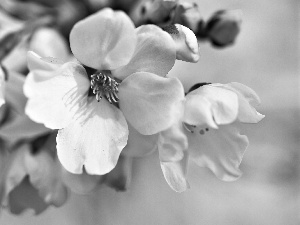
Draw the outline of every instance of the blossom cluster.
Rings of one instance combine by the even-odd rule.
[[[162,172],[169,186],[178,193],[190,188],[187,179],[188,164],[192,161],[201,167],[208,167],[220,180],[232,181],[242,176],[239,167],[248,144],[248,138],[240,133],[241,123],[258,123],[264,116],[256,111],[261,100],[252,89],[242,84],[234,82],[226,84],[212,83],[198,83],[185,92],[180,76],[168,76],[177,60],[181,60],[187,63],[196,63],[199,59],[199,49],[197,37],[210,40],[213,45],[223,47],[233,43],[239,29],[240,20],[230,12],[221,11],[215,14],[206,23],[201,19],[191,20],[196,17],[196,6],[178,1],[160,1],[144,2],[134,10],[131,19],[126,13],[108,8],[102,9],[76,22],[69,32],[70,54],[66,42],[60,42],[60,34],[48,28],[33,36],[26,55],[28,74],[23,76],[24,71],[1,66],[0,76],[0,88],[1,120],[0,135],[2,148],[0,152],[0,199],[3,205],[10,207],[12,212],[19,213],[25,210],[19,199],[22,188],[30,187],[31,198],[36,202],[42,201],[40,208],[30,203],[27,207],[35,209],[38,214],[50,204],[60,206],[66,201],[69,189],[78,193],[87,193],[104,184],[119,190],[125,191],[130,184],[132,158],[146,156],[158,150]],[[51,45],[44,39],[43,32],[55,39]]]

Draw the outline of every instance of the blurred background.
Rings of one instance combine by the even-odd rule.
[[[186,82],[184,84],[187,89],[196,82],[211,82],[226,83],[234,81],[242,83],[254,89],[261,98],[262,104],[258,111],[267,116],[258,124],[245,126],[244,133],[248,135],[250,145],[244,156],[241,169],[244,173],[240,180],[230,183],[221,182],[207,170],[190,164],[188,178],[192,188],[181,194],[176,193],[169,188],[163,177],[160,167],[157,154],[140,159],[134,161],[132,184],[127,192],[117,192],[107,187],[103,187],[95,193],[83,196],[72,194],[66,204],[59,208],[51,207],[39,216],[34,216],[30,211],[16,217],[3,209],[0,215],[0,224],[7,225],[34,225],[38,224],[47,225],[53,224],[66,225],[94,225],[98,224],[113,225],[135,224],[150,225],[257,225],[295,225],[300,223],[300,169],[299,90],[299,23],[299,0],[254,0],[250,1],[232,0],[196,0],[204,18],[208,18],[215,11],[221,9],[243,9],[243,21],[241,31],[234,46],[219,50],[212,48],[209,43],[200,43],[200,59],[198,63],[192,64],[178,61],[170,74],[180,74]]]

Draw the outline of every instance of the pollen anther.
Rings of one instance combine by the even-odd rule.
[[[93,90],[93,94],[97,95],[96,96],[96,100],[99,102],[104,96],[111,104],[113,103],[117,103],[119,100],[117,93],[118,93],[118,89],[119,83],[109,76],[101,72],[96,74],[91,75],[91,89]]]

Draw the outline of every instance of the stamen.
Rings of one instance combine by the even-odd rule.
[[[119,101],[118,95],[117,97],[119,83],[115,80],[109,76],[101,72],[100,73],[91,75],[91,88],[96,96],[96,100],[99,102],[102,98],[102,97],[106,97],[106,98],[111,104],[116,103]]]
[[[195,133],[202,135],[206,135],[204,134],[209,131],[209,128],[208,127],[204,127],[192,125],[188,124],[183,122],[183,124],[182,122],[184,128],[189,132],[194,134]]]
[[[197,127],[192,125],[191,125],[184,123],[183,124],[184,127],[188,132],[193,133],[195,132],[191,129]]]

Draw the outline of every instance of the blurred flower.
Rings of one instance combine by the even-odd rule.
[[[23,144],[17,148],[1,154],[0,166],[1,170],[0,189],[3,194],[2,205],[10,209],[11,213],[19,214],[28,209],[33,209],[36,214],[43,212],[49,205],[60,206],[64,204],[68,197],[67,190],[60,178],[60,169],[59,162],[52,157],[46,149],[42,150],[35,154],[31,150],[29,144]]]
[[[66,60],[70,59],[71,56],[68,44],[66,40],[56,29],[48,27],[44,27],[37,29],[32,35],[28,44],[28,50],[34,51],[38,54],[43,57],[47,57],[49,56],[54,57],[58,57],[61,59]]]
[[[171,25],[178,24],[188,28],[194,32],[197,38],[201,40],[209,40],[214,47],[226,47],[233,44],[240,30],[241,22],[241,10],[221,10],[214,13],[206,23],[203,19],[197,4],[182,0],[166,1],[168,0],[155,0],[153,1],[149,0],[147,1],[142,1],[131,11],[131,17],[136,25],[147,24],[154,24],[163,28]]]
[[[1,8],[3,9],[10,14],[18,18],[27,20],[30,19],[35,19],[44,15],[53,13],[53,9],[52,9],[48,6],[46,6],[37,2],[29,1],[8,0],[2,0],[0,3]]]
[[[214,46],[219,47],[225,47],[233,44],[237,36],[240,31],[242,13],[241,10],[222,10],[213,14],[211,17],[208,21],[205,28],[207,37]]]
[[[5,119],[1,125],[0,133],[0,137],[6,141],[8,145],[12,145],[16,143],[21,140],[30,140],[44,134],[49,132],[50,130],[43,125],[34,122],[26,115],[24,111],[27,99],[22,91],[25,79],[24,75],[8,70],[7,69],[8,79],[5,84],[5,101],[7,102],[6,111],[7,114]]]
[[[2,0],[0,3],[0,7],[4,10],[9,14],[15,17],[25,21],[36,20],[42,17],[51,17],[55,23],[56,26],[63,34],[68,35],[73,25],[79,20],[83,18],[87,15],[87,9],[85,5],[84,1],[62,0],[58,1],[58,0],[49,1],[41,0],[31,0],[27,1],[11,0]]]
[[[197,4],[189,2],[182,0],[176,1],[157,0],[153,1],[149,0],[150,1],[142,1],[132,10],[131,17],[136,25],[147,24],[154,24],[163,27],[175,24],[179,24],[184,26],[188,28],[194,32],[198,34],[202,28],[203,21]]]
[[[140,3],[136,5],[136,8],[132,10],[131,17],[134,23],[138,26],[144,24],[155,24],[159,26],[163,26],[170,25],[170,24],[172,20],[173,19],[171,15],[174,11],[176,7],[178,1],[176,0],[155,0],[151,1],[140,1]]]
[[[196,32],[198,31],[198,27],[200,22],[202,19],[198,6],[196,3],[192,3],[183,1],[179,1],[174,14],[173,23],[176,24],[174,23],[180,24],[187,27],[193,31]]]
[[[185,191],[188,186],[186,178],[188,159],[191,158],[197,165],[208,168],[220,179],[226,181],[231,181],[235,180],[241,176],[241,172],[238,168],[242,160],[243,155],[248,145],[248,138],[244,135],[240,135],[239,128],[240,123],[258,123],[264,116],[257,112],[255,108],[260,104],[259,98],[253,90],[246,86],[238,83],[230,83],[228,84],[209,84],[201,86],[197,85],[195,90],[191,90],[186,96],[185,102],[182,106],[182,117],[169,129],[160,133],[159,137],[158,148],[160,155],[161,165],[165,178],[173,190],[180,192]]]
[[[19,21],[15,22],[2,21],[2,18],[0,19],[3,23],[5,28],[1,31],[0,48],[0,60],[2,64],[11,71],[16,71],[22,73],[27,70],[26,55],[28,50],[30,50],[32,44],[36,50],[40,52],[41,46],[37,43],[44,43],[48,41],[47,45],[43,45],[43,51],[49,51],[51,48],[51,52],[55,52],[54,47],[62,47],[61,40],[63,38],[56,38],[60,35],[56,35],[55,39],[56,42],[51,42],[54,38],[55,29],[49,27],[48,29],[53,31],[53,33],[49,32],[47,39],[45,36],[42,39],[40,34],[36,39],[36,33],[40,33],[40,30],[46,29],[48,28],[40,28],[46,26],[52,23],[51,17],[43,17],[33,21],[23,22]],[[12,23],[9,27],[11,28],[6,28],[6,25]],[[61,48],[60,52],[66,49]],[[2,16],[1,11],[0,14]],[[13,29],[10,27],[14,27]]]
[[[182,86],[177,78],[164,78],[174,64],[176,55],[173,39],[168,34],[155,26],[151,25],[142,26],[136,29],[128,16],[122,12],[105,9],[77,23],[73,28],[70,35],[70,44],[72,52],[80,63],[93,69],[86,69],[80,64],[73,62],[65,62],[49,57],[43,58],[32,52],[28,52],[28,64],[31,71],[26,80],[24,91],[29,100],[26,107],[26,112],[34,121],[43,123],[51,129],[59,129],[56,141],[58,157],[65,168],[72,173],[82,173],[84,164],[87,173],[102,175],[112,170],[115,166],[122,150],[127,145],[128,133],[128,126],[126,120],[140,133],[144,135],[151,135],[159,132],[171,126],[176,117],[175,106],[181,100]],[[87,71],[93,71],[89,80]],[[91,86],[93,93],[88,93]]]

